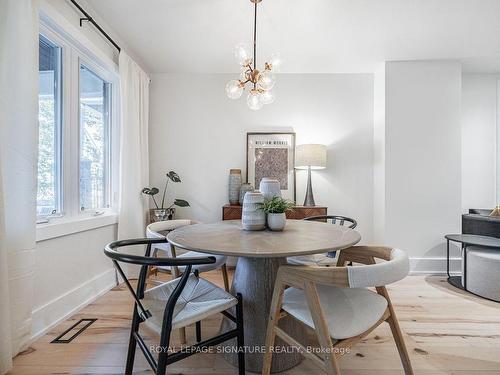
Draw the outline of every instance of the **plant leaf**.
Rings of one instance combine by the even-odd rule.
[[[174,205],[181,207],[186,207],[190,206],[189,202],[188,202],[185,200],[179,199],[175,199],[174,201]]]
[[[294,202],[284,199],[280,197],[272,197],[271,199],[267,199],[264,203],[258,204],[258,207],[266,213],[284,213],[293,209],[294,205]]]
[[[159,193],[159,189],[154,187],[151,188],[147,187],[142,189],[142,193],[148,195],[153,196]]]
[[[181,182],[181,180],[179,176],[176,172],[172,171],[171,171],[166,174],[166,176],[173,182],[177,182],[175,183]]]

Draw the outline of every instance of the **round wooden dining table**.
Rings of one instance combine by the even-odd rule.
[[[342,226],[321,222],[297,220],[287,220],[286,227],[282,232],[262,231],[246,231],[242,229],[241,221],[236,220],[207,224],[198,224],[181,227],[169,233],[166,239],[175,247],[187,250],[238,257],[237,264],[230,293],[241,293],[243,298],[244,316],[244,329],[247,371],[260,373],[262,369],[266,330],[275,280],[279,267],[286,264],[286,257],[316,254],[345,249],[359,242],[362,236],[356,231]],[[295,366],[301,362],[302,356],[295,350],[278,341],[276,345],[283,349],[273,355],[272,372],[280,372]],[[284,330],[299,341],[306,335],[303,325],[289,318],[282,320]],[[218,349],[226,359],[236,365],[237,361],[237,352],[235,342],[229,342]],[[224,331],[233,328],[233,323],[225,317],[220,330]]]

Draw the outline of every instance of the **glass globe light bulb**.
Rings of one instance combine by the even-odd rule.
[[[259,78],[257,84],[261,89],[265,90],[269,90],[273,88],[275,83],[276,79],[274,75],[268,71],[263,71],[259,76]]]
[[[254,110],[258,110],[262,108],[263,104],[261,100],[261,94],[257,91],[252,89],[247,98],[247,103],[250,109]]]
[[[237,99],[241,97],[243,90],[243,88],[240,82],[236,80],[231,80],[231,81],[227,83],[226,88],[225,87],[227,96],[231,99]]]
[[[275,98],[274,93],[270,90],[266,90],[268,91],[264,91],[261,95],[261,102],[264,104],[270,104],[274,102]]]
[[[243,82],[247,81],[248,77],[247,76],[247,68],[243,67],[242,67],[239,78],[241,82]]]
[[[275,53],[271,55],[271,59],[269,60],[269,64],[271,64],[272,68],[271,70],[274,72],[280,72],[283,61],[279,53]]]
[[[251,63],[252,59],[252,54],[251,49],[247,44],[241,43],[235,47],[234,55],[238,63],[242,66],[246,65],[247,63]]]

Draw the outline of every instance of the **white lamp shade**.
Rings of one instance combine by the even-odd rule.
[[[296,155],[295,162],[295,168],[300,169],[307,169],[309,166],[312,169],[321,169],[326,168],[327,150],[325,145],[317,144],[305,144],[296,146],[295,155]]]

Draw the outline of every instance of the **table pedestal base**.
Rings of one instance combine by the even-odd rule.
[[[231,290],[234,294],[241,293],[243,298],[244,318],[244,330],[246,353],[246,371],[261,373],[265,348],[265,339],[269,313],[276,276],[280,265],[286,264],[286,258],[246,258],[240,257],[238,261]],[[297,348],[290,347],[281,340],[277,338],[274,345],[280,348],[281,353],[274,352],[271,372],[281,372],[298,365],[302,360],[302,356],[297,352]],[[306,334],[305,327],[288,316],[280,320],[279,326],[300,342],[305,342]],[[220,349],[227,360],[237,366],[236,341],[232,340],[221,345]],[[234,323],[225,317],[220,328],[224,332],[234,328]]]

